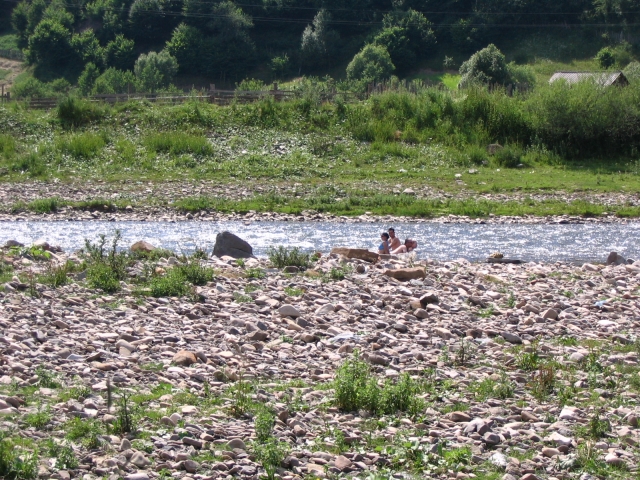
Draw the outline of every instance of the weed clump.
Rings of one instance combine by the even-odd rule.
[[[5,431],[0,434],[0,477],[8,480],[29,479],[33,479],[37,477],[38,463],[38,458],[36,452],[27,450],[17,441],[11,438],[5,436]]]
[[[297,246],[289,249],[283,246],[276,247],[278,248],[270,247],[267,251],[267,253],[269,260],[274,267],[279,268],[283,268],[289,266],[293,266],[305,268],[310,267],[310,254],[301,252]]]
[[[100,119],[104,116],[104,110],[99,106],[88,101],[72,97],[68,97],[61,100],[57,108],[57,117],[62,126],[66,128],[70,128],[82,126]]]
[[[336,406],[343,411],[355,411],[363,409],[374,415],[385,414],[392,414],[398,412],[407,412],[415,416],[422,408],[425,403],[416,396],[422,392],[421,385],[406,374],[401,375],[396,381],[386,380],[382,387],[378,385],[378,379],[372,374],[368,365],[356,353],[354,357],[345,361],[339,368],[334,381],[335,397],[334,401]]]
[[[105,293],[113,293],[120,290],[120,281],[125,279],[127,274],[126,270],[129,260],[126,253],[118,251],[118,244],[121,238],[121,232],[117,229],[110,247],[107,251],[105,247],[107,239],[105,235],[100,235],[98,242],[94,244],[85,239],[85,251],[84,253],[87,265],[87,278],[90,285],[94,288],[102,289]]]

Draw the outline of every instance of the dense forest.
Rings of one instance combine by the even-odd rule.
[[[231,86],[249,76],[268,81],[302,75],[345,77],[351,80],[369,80],[392,75],[405,78],[421,67],[457,70],[465,59],[490,43],[502,48],[541,33],[560,42],[567,52],[566,42],[599,50],[605,48],[603,66],[615,65],[616,56],[631,57],[636,42],[640,13],[640,0],[354,0],[349,2],[334,0],[22,0],[17,3],[4,1],[0,29],[13,34],[28,64],[33,65],[34,78],[62,89],[76,83],[83,94],[125,91],[133,85],[140,90],[153,91],[168,87],[177,76],[181,84],[205,85],[209,82]],[[521,64],[531,60],[527,51],[521,50],[509,59]]]

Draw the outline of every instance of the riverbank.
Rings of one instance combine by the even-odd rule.
[[[454,194],[428,187],[415,189],[398,183],[386,186],[381,183],[358,183],[341,189],[334,184],[269,184],[257,182],[251,185],[208,181],[136,182],[55,182],[29,181],[20,183],[0,184],[0,220],[23,219],[80,220],[110,219],[119,220],[180,220],[322,221],[343,221],[354,222],[423,221],[477,223],[554,223],[617,222],[640,217],[640,194],[617,192],[519,192],[478,194],[467,190]]]
[[[0,379],[4,439],[14,447],[1,453],[10,460],[22,454],[21,471],[47,478],[105,477],[209,479],[235,477],[249,479],[274,471],[281,479],[354,477],[373,478],[406,477],[504,479],[567,478],[628,478],[637,472],[640,371],[638,337],[640,265],[546,264],[498,265],[392,259],[373,265],[325,253],[303,273],[275,268],[268,260],[216,258],[185,259],[168,253],[131,256],[113,294],[94,288],[96,257],[83,267],[66,267],[64,276],[55,275],[50,263],[82,262],[77,256],[57,252],[47,261],[39,250],[3,249],[0,301],[2,340]],[[182,288],[186,273],[200,284],[175,295],[169,287]],[[384,273],[412,275],[413,280],[399,281]],[[203,274],[194,277],[197,263]]]

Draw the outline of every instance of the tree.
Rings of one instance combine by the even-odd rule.
[[[159,53],[153,52],[146,54],[141,54],[135,63],[134,72],[141,90],[154,93],[160,88],[169,86],[178,69],[178,64],[175,58],[164,50]]]
[[[92,29],[88,29],[80,33],[72,35],[70,42],[71,47],[75,50],[76,56],[83,65],[90,62],[101,67],[103,65],[104,55],[104,50],[101,46]]]
[[[134,51],[135,41],[126,38],[121,33],[115,37],[115,39],[109,42],[104,49],[104,62],[107,67],[113,67],[122,70],[127,70],[132,68],[135,60]]]
[[[204,37],[201,31],[197,28],[181,23],[173,32],[171,39],[168,41],[165,48],[169,54],[176,58],[179,65],[180,71],[185,73],[189,72],[194,73],[205,73],[208,66],[202,59]]]
[[[89,61],[86,65],[78,80],[78,86],[82,95],[90,95],[93,89],[96,79],[100,76],[100,72],[97,66]]]
[[[52,20],[44,20],[39,23],[34,32],[29,38],[26,57],[28,62],[55,71],[59,71],[63,69],[75,59],[75,53],[70,44],[71,37],[71,33],[67,28]]]
[[[135,90],[136,79],[134,75],[131,71],[124,71],[113,68],[108,68],[105,72],[95,79],[92,94],[117,94],[134,92]]]
[[[323,66],[329,63],[340,37],[337,32],[329,27],[331,16],[328,11],[321,9],[314,18],[312,25],[307,25],[302,35],[301,44],[301,51],[303,63],[307,65]]]
[[[484,84],[496,84],[504,85],[511,82],[511,75],[505,57],[494,44],[490,44],[489,46],[475,53],[466,61],[461,65],[460,72],[462,76],[459,86],[465,87],[475,83]]]
[[[357,53],[347,67],[346,73],[349,80],[354,80],[377,81],[387,78],[392,74],[395,68],[388,52],[385,47],[378,45],[367,45],[358,53]]]
[[[383,18],[383,28],[390,28],[397,27],[402,29],[403,35],[407,37],[412,48],[417,53],[434,45],[436,41],[431,22],[421,13],[411,9],[404,11],[397,10],[387,14]]]
[[[156,42],[162,38],[165,33],[163,18],[164,13],[160,0],[135,0],[131,6],[129,12],[129,27],[131,36],[140,41],[150,43]]]
[[[393,63],[400,73],[404,73],[415,67],[416,61],[416,55],[411,47],[408,37],[405,34],[405,30],[400,27],[390,27],[384,29],[378,33],[374,39],[373,44],[385,47],[389,54]]]

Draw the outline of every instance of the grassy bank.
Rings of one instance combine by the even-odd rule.
[[[312,91],[294,101],[279,103],[267,100],[252,104],[223,107],[193,102],[174,106],[132,102],[111,107],[70,100],[50,112],[27,110],[17,103],[0,109],[0,181],[17,182],[33,179],[82,182],[86,180],[148,182],[212,180],[224,184],[262,185],[263,189],[239,201],[222,192],[214,197],[158,200],[188,211],[201,209],[297,212],[308,209],[344,215],[365,213],[429,216],[450,213],[474,216],[518,214],[564,214],[597,215],[611,211],[623,216],[638,216],[638,209],[630,205],[605,206],[595,203],[537,199],[539,193],[635,193],[640,191],[640,106],[640,86],[606,90],[587,83],[576,87],[541,86],[531,93],[510,97],[501,92],[424,89],[417,95],[395,91],[355,103],[320,103]],[[513,200],[469,199],[480,194],[518,194]],[[435,192],[454,196],[453,200],[428,199]],[[501,144],[493,155],[488,151],[487,144]],[[415,190],[417,196],[401,194],[407,187]]]

